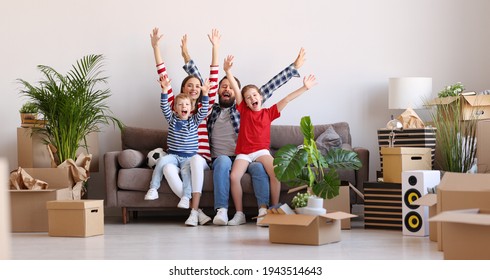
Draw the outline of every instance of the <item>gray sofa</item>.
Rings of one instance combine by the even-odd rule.
[[[173,214],[188,214],[188,210],[183,210],[176,207],[180,199],[171,190],[166,180],[162,180],[158,199],[151,201],[144,200],[144,195],[148,189],[153,169],[147,168],[145,160],[148,152],[158,147],[166,148],[167,130],[141,128],[128,126],[121,131],[121,150],[108,152],[104,155],[106,192],[106,207],[120,207],[122,211],[123,223],[128,223],[131,212],[135,217],[139,211],[159,211],[164,210]],[[330,124],[341,139],[342,148],[353,150],[358,153],[363,165],[360,170],[340,170],[340,176],[341,180],[350,182],[363,193],[363,182],[368,181],[369,167],[369,150],[359,147],[352,147],[352,141],[349,126],[345,121],[340,123],[314,125],[316,139],[325,132]],[[303,137],[299,126],[289,125],[272,125],[271,130],[271,150],[273,154],[282,146],[288,144],[299,145],[303,143]],[[200,206],[210,217],[214,216],[213,209],[214,204],[212,170],[205,172],[204,183]],[[249,175],[245,174],[242,179],[244,212],[250,217],[257,215],[257,205]],[[289,203],[295,194],[287,194],[289,187],[282,183],[280,201]],[[364,202],[351,191],[351,205]],[[230,209],[233,204],[230,197]]]

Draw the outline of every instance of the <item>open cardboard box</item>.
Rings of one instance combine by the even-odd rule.
[[[430,218],[436,215],[437,213],[437,195],[432,193],[430,193],[423,196],[411,203],[413,205],[417,205],[429,207],[429,239],[432,241],[437,242],[437,223],[435,222],[430,222]]]
[[[303,215],[295,214],[291,215],[275,214],[267,214],[261,222],[269,225],[269,240],[273,243],[298,244],[311,245],[321,245],[329,243],[338,242],[341,240],[341,220],[357,216],[349,213],[341,212],[334,212],[316,216],[308,215]]]
[[[481,209],[488,209],[490,204],[490,174],[475,174],[461,173],[445,172],[437,189],[437,214],[446,211],[468,209],[478,208]],[[444,251],[445,237],[445,233],[440,222],[437,226],[437,233],[438,249]]]
[[[347,184],[340,186],[339,191],[339,195],[331,199],[325,199],[323,206],[327,211],[329,213],[338,211],[347,213],[351,213],[350,196],[350,188],[359,196],[364,199],[364,195],[351,184],[347,182]],[[346,218],[341,220],[341,229],[346,230],[351,228],[351,218]]]
[[[484,260],[490,260],[490,210],[480,209],[466,209],[462,210],[444,211],[429,219],[434,222],[440,222],[444,233],[443,245],[444,251],[444,259],[459,260],[467,260],[471,259]]]
[[[461,120],[481,119],[490,119],[490,95],[486,95],[480,94],[478,95],[474,92],[467,92],[457,96],[453,96],[440,98],[436,98],[430,101],[427,105],[444,105],[453,103],[460,99],[460,104]]]

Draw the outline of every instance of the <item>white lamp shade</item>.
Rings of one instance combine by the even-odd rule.
[[[389,109],[405,109],[409,108],[416,109],[423,108],[424,102],[428,100],[432,93],[432,78],[424,77],[403,77],[399,78],[389,78]]]

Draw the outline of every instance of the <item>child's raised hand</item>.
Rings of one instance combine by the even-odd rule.
[[[190,60],[190,57],[187,46],[187,34],[186,34],[182,37],[181,42],[181,53],[183,58],[186,63]]]
[[[164,93],[167,93],[170,88],[171,82],[167,75],[160,74],[159,78],[159,82],[162,89]]]
[[[214,47],[218,47],[220,43],[221,36],[218,30],[213,28],[211,34],[208,34],[208,37],[210,41]]]
[[[225,58],[223,66],[225,72],[229,71],[229,69],[230,71],[233,65],[233,61],[234,57],[233,55],[229,55]]]
[[[304,77],[303,81],[304,85],[308,91],[310,89],[317,84],[316,79],[317,78],[313,75],[309,75],[305,77]]]
[[[207,78],[204,82],[202,86],[201,87],[201,92],[203,96],[207,96],[210,88],[211,83],[210,82],[209,78]]]
[[[299,53],[295,61],[294,62],[294,66],[297,70],[298,69],[304,64],[305,60],[305,53],[306,55],[304,48],[301,48]]]
[[[157,27],[155,27],[150,35],[151,40],[151,44],[153,48],[158,48],[159,42],[162,37],[163,39],[163,35],[159,35],[159,28]]]

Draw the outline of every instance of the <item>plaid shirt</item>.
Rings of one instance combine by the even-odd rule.
[[[294,64],[290,64],[290,65],[280,72],[264,85],[259,89],[263,95],[263,103],[272,96],[273,92],[279,88],[287,82],[293,77],[300,77],[299,72],[295,69]],[[211,135],[214,125],[217,119],[221,112],[221,108],[218,103],[214,103],[211,108],[210,116],[209,114],[207,125],[209,135]],[[238,134],[240,127],[240,114],[236,108],[236,103],[231,106],[230,111],[230,118],[236,133]],[[197,67],[192,59],[182,68],[190,75],[195,75],[202,80],[202,78]],[[208,138],[211,139],[211,136]]]

